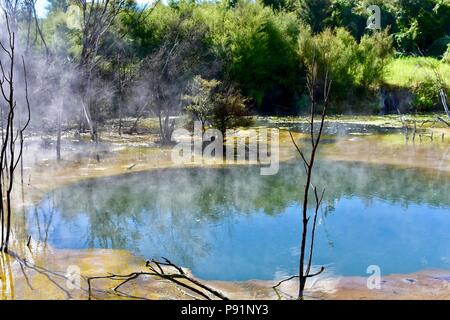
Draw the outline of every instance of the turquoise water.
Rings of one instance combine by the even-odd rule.
[[[144,259],[167,257],[178,264],[191,268],[195,275],[204,279],[237,280],[260,279],[272,279],[297,273],[300,235],[300,204],[304,175],[303,169],[297,164],[283,164],[276,176],[260,176],[258,167],[239,167],[223,169],[171,169],[91,180],[68,186],[48,194],[37,206],[28,210],[27,219],[29,232],[35,240],[45,241],[57,248],[110,248],[127,249]],[[324,265],[329,273],[340,275],[365,275],[368,265],[379,265],[382,274],[407,273],[430,268],[450,268],[450,180],[437,172],[426,174],[419,170],[319,161],[314,181],[317,186],[326,188],[324,202],[319,215],[313,261],[316,266]]]

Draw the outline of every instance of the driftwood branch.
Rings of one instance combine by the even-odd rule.
[[[212,296],[222,300],[228,300],[227,297],[218,291],[187,275],[183,269],[172,262],[168,259],[163,257],[163,262],[152,259],[151,261],[147,261],[145,266],[149,269],[149,271],[143,272],[135,272],[123,275],[113,274],[102,276],[87,277],[88,289],[88,299],[92,300],[92,281],[98,279],[108,279],[121,281],[113,290],[117,293],[121,293],[119,290],[123,285],[143,275],[151,276],[166,280],[195,294],[206,300],[212,300]]]

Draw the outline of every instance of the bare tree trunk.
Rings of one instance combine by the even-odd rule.
[[[170,112],[167,110],[159,110],[158,112],[158,116],[160,132],[160,140],[161,144],[165,145],[170,144],[172,135],[174,129],[175,123],[175,121],[170,122]]]
[[[158,113],[159,126],[160,130],[160,136],[161,144],[164,144],[164,130],[162,120],[162,113],[161,109]]]
[[[81,85],[80,90],[82,102],[83,112],[91,132],[91,139],[98,142],[97,129],[97,125],[91,116],[92,98],[90,91],[93,71],[97,64],[96,58],[101,38],[108,30],[121,10],[124,6],[126,1],[122,0],[105,0],[107,1],[95,0],[91,1],[85,0],[79,0],[82,12],[82,37],[81,41],[82,47],[80,60],[78,66],[84,80]]]
[[[132,125],[128,131],[130,134],[137,133],[138,126],[138,122],[144,114],[144,112],[147,106],[148,105],[144,104],[139,109],[136,115],[136,118]]]
[[[23,148],[23,133],[30,121],[31,117],[28,96],[27,74],[24,60],[22,56],[23,71],[25,86],[25,99],[28,118],[24,126],[16,125],[15,116],[18,107],[15,97],[15,71],[16,67],[15,56],[15,29],[11,28],[9,14],[4,8],[3,13],[5,20],[7,35],[5,43],[0,41],[0,47],[5,53],[6,58],[0,61],[1,71],[0,92],[6,106],[7,114],[6,132],[2,141],[0,156],[0,194],[1,198],[0,203],[1,225],[1,239],[0,250],[7,252],[11,235],[12,209],[12,194],[14,183],[15,171],[22,158]],[[20,143],[16,146],[17,141]]]
[[[49,57],[50,53],[49,49],[39,23],[36,11],[35,2],[35,0],[29,0],[31,4],[31,8],[33,15],[35,23],[36,32],[38,33],[43,45],[45,49],[47,58]]]
[[[83,101],[83,99],[82,98],[81,102],[85,119],[89,127],[90,132],[91,136],[91,138],[94,142],[96,140],[95,135],[95,127],[93,122],[88,108]]]
[[[311,107],[310,112],[310,134],[311,152],[308,160],[304,153],[299,147],[290,132],[291,138],[303,162],[306,174],[306,181],[303,194],[302,219],[302,229],[300,249],[299,270],[299,284],[298,299],[303,300],[306,283],[308,278],[320,274],[324,270],[323,266],[317,273],[311,273],[312,262],[317,215],[324,195],[324,189],[319,197],[316,187],[312,183],[312,178],[316,155],[322,133],[327,110],[328,103],[331,86],[331,80],[328,79],[328,71],[326,74],[324,88],[324,99],[323,106],[318,133],[315,137],[314,128],[314,123],[316,103],[315,93],[316,83],[316,71],[315,60],[313,60],[308,77],[308,87]],[[313,190],[315,198],[315,209],[313,219],[313,224],[311,228],[309,256],[306,260],[306,247],[308,235],[308,226],[311,216],[307,216],[310,188]]]

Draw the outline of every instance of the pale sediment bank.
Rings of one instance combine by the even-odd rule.
[[[1,296],[5,299],[88,299],[88,290],[87,277],[104,276],[112,273],[123,275],[134,272],[147,271],[144,261],[123,250],[101,249],[71,250],[58,250],[50,248],[45,249],[33,246],[21,255],[26,262],[10,257],[3,267],[5,277],[2,280]],[[450,270],[424,270],[416,273],[389,275],[381,275],[380,289],[369,289],[367,285],[368,277],[355,277],[321,276],[309,280],[306,293],[308,299],[450,299]],[[193,299],[196,295],[186,290],[181,289],[170,282],[149,276],[141,276],[121,286],[119,293],[112,289],[121,282],[116,280],[104,279],[93,280],[91,290],[93,299]],[[297,283],[295,279],[284,283],[278,289],[278,295],[271,287],[279,281],[252,280],[240,282],[207,280],[203,283],[221,292],[231,299],[294,299],[297,291]],[[74,280],[69,271],[76,267],[81,271],[80,286],[68,286],[67,281]]]

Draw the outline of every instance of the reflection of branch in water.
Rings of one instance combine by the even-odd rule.
[[[323,233],[325,236],[327,242],[330,247],[334,247],[334,243],[331,239],[327,224],[327,219],[326,219],[330,214],[334,213],[336,209],[335,206],[335,200],[329,200],[322,211],[320,220],[321,222],[321,226]]]
[[[163,258],[165,262],[162,262],[154,260],[146,262],[146,267],[150,269],[150,272],[135,272],[125,275],[112,274],[105,276],[87,277],[89,301],[92,297],[91,290],[91,281],[97,279],[108,279],[121,281],[113,290],[117,293],[123,294],[119,289],[119,288],[128,282],[133,280],[143,275],[155,276],[171,282],[194,293],[207,300],[212,300],[211,295],[222,300],[228,300],[228,298],[214,289],[187,275],[182,268],[176,265],[166,258]],[[168,267],[176,270],[176,273],[167,273],[166,267]]]
[[[38,240],[41,240],[41,233],[40,224],[38,208],[37,205],[34,209],[34,213],[36,221],[37,228],[38,232]]]
[[[66,276],[57,272],[46,269],[46,268],[31,264],[25,259],[20,258],[19,256],[13,253],[9,254],[14,258],[22,265],[39,273],[43,275],[52,283],[67,295],[67,298],[72,298],[72,296],[69,291],[64,288],[53,279],[49,276],[51,275],[62,278],[66,280],[68,280]]]
[[[34,289],[31,284],[27,274],[26,274],[23,264],[21,260],[18,260],[19,264],[20,267],[23,275],[29,288],[32,290],[34,290]]]
[[[66,294],[67,298],[71,299],[73,297],[71,293],[55,280],[55,278],[64,281],[70,281],[69,277],[63,272],[58,271],[54,271],[44,267],[36,265],[30,262],[13,252],[9,252],[8,255],[17,261],[21,267],[25,277],[27,283],[31,290],[35,290],[34,289],[31,284],[30,280],[26,274],[24,267],[32,270],[46,277],[53,285]],[[106,291],[96,289],[95,292],[103,294],[110,294]],[[78,289],[86,294],[87,294],[88,290],[81,287]],[[138,298],[130,295],[124,294],[124,296],[131,298]],[[88,279],[87,277],[80,275],[84,280]]]
[[[54,193],[51,198],[52,203],[50,213],[49,211],[49,216],[48,221],[46,218],[45,225],[45,234],[44,243],[46,247],[47,245],[48,235],[49,231],[53,218],[56,209],[55,198]]]
[[[53,194],[47,197],[47,208],[44,208],[44,210],[38,210],[38,206],[34,207],[34,212],[38,234],[38,238],[39,242],[43,242],[46,248],[47,244],[49,232],[53,219],[56,210],[55,195]],[[43,220],[41,222],[40,216]]]

